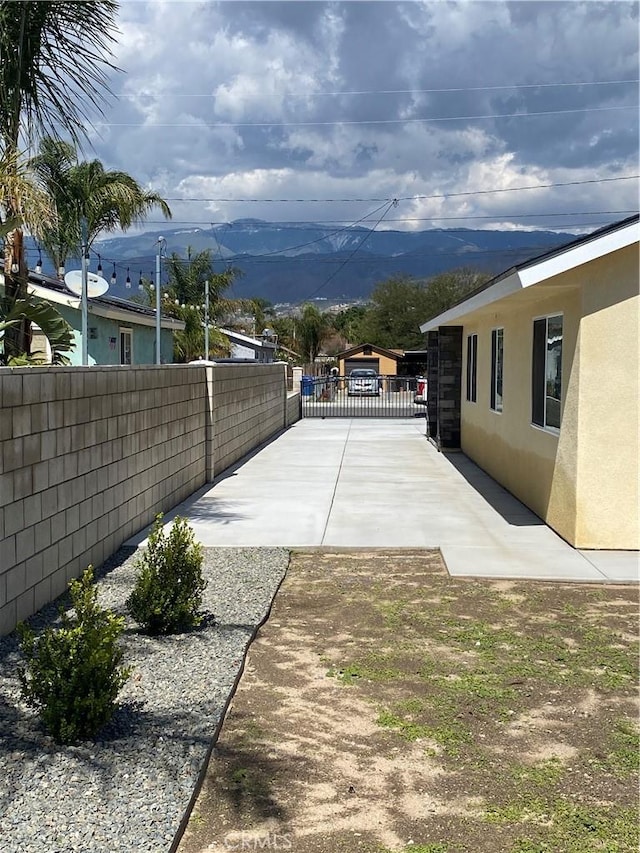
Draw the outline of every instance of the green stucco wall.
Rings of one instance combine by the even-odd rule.
[[[88,323],[89,329],[95,329],[95,337],[89,337],[88,345],[89,365],[120,365],[120,329],[132,329],[132,365],[155,364],[155,327],[139,325],[134,323],[101,317],[90,313]],[[58,304],[57,308],[61,314],[73,328],[76,346],[70,355],[71,365],[78,365],[82,364],[82,339],[80,327],[81,317],[79,311]],[[173,331],[163,329],[161,333],[161,359],[163,363],[173,363]]]

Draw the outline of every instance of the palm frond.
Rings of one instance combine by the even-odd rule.
[[[116,33],[115,20],[119,3],[112,0],[29,0],[25,2],[1,1],[0,8],[0,136],[5,142],[5,148],[17,148],[21,132],[25,132],[29,145],[46,132],[57,136],[66,131],[76,144],[87,138],[87,130],[95,113],[101,114],[109,92],[109,74],[117,69],[111,60]]]

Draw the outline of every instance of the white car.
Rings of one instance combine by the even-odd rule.
[[[380,385],[378,375],[376,371],[372,369],[356,368],[351,371],[348,377],[348,382],[347,386],[348,396],[379,396],[380,392]]]

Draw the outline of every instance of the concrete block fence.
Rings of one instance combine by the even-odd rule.
[[[62,593],[71,579],[79,576],[89,564],[100,565],[125,541],[151,522],[157,513],[168,511],[237,460],[299,418],[299,395],[287,394],[284,365],[223,364],[205,367],[187,366],[0,368],[0,634],[8,633],[22,620]]]

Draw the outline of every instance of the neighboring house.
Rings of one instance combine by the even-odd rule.
[[[277,346],[277,340],[274,340],[274,336],[264,334],[259,338],[255,338],[233,331],[221,328],[218,331],[225,335],[229,340],[231,357],[235,359],[246,359],[253,360],[259,363],[272,363],[275,359],[275,353]]]
[[[155,363],[155,309],[106,295],[88,300],[88,350],[89,364],[109,365],[128,364],[139,365]],[[73,329],[76,347],[68,355],[72,365],[82,365],[82,332],[81,299],[67,289],[63,282],[34,272],[29,272],[29,292],[53,304]],[[184,322],[164,315],[161,320],[161,362],[173,363],[173,336],[175,331],[184,329]],[[31,349],[46,351],[47,339],[36,328]],[[0,272],[0,285],[4,285],[4,278]]]
[[[575,547],[590,549],[639,549],[638,462],[639,366],[639,219],[636,215],[512,268],[492,280],[448,310],[424,323],[420,329],[428,334],[428,434],[442,449],[459,448]]]
[[[398,372],[398,362],[402,360],[404,350],[387,349],[371,344],[361,344],[339,353],[334,357],[338,362],[339,376],[348,376],[352,369],[369,368],[374,369],[379,374],[385,376],[395,376]]]

